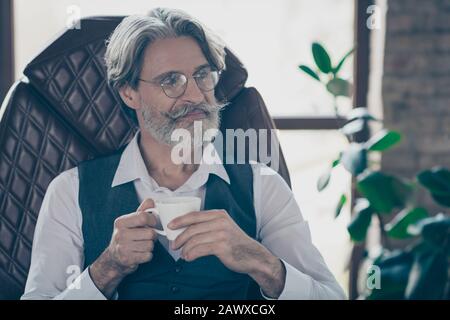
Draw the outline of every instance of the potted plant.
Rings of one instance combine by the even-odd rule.
[[[371,273],[363,274],[366,285],[359,297],[369,299],[448,299],[450,294],[449,278],[448,274],[450,250],[450,218],[447,212],[443,212],[433,215],[416,203],[416,194],[426,188],[436,202],[445,207],[450,207],[450,170],[438,167],[419,172],[413,180],[408,180],[378,170],[376,164],[370,162],[371,154],[383,152],[393,147],[401,141],[401,133],[383,128],[371,136],[369,132],[369,123],[374,122],[382,122],[369,113],[367,108],[354,108],[346,117],[347,121],[340,130],[348,139],[348,147],[333,160],[326,172],[320,176],[317,182],[317,189],[322,192],[327,186],[335,167],[342,165],[352,176],[353,195],[357,198],[353,201],[352,218],[347,228],[351,239],[356,243],[364,242],[368,230],[373,221],[377,219],[383,247],[380,254],[369,261]],[[339,115],[336,100],[339,95],[350,97],[351,82],[340,78],[339,72],[347,57],[352,54],[352,50],[342,57],[336,66],[332,67],[330,56],[321,44],[315,42],[311,47],[317,70],[304,65],[298,66],[301,70],[317,81],[321,82],[325,88],[334,98],[336,115]],[[410,239],[410,244],[402,249],[394,249],[389,246],[389,239]],[[342,194],[336,206],[335,217],[339,215],[348,198],[347,194]]]
[[[367,278],[365,290],[361,294],[361,298],[374,299],[445,299],[449,297],[449,278],[448,274],[450,250],[450,217],[446,211],[433,215],[416,203],[417,194],[427,188],[435,202],[445,207],[450,207],[450,171],[444,168],[438,167],[419,172],[412,181],[379,171],[368,161],[371,153],[387,151],[401,141],[401,136],[399,132],[382,129],[367,140],[362,142],[351,141],[350,135],[357,133],[357,129],[368,125],[355,125],[356,121],[368,122],[376,120],[363,108],[357,108],[350,113],[348,123],[340,130],[349,137],[349,145],[330,166],[330,170],[324,173],[318,180],[317,186],[320,191],[327,187],[331,172],[337,165],[341,165],[352,175],[357,191],[357,197],[354,203],[351,221],[347,228],[351,239],[356,243],[364,241],[368,230],[374,219],[378,220],[379,231],[382,236],[383,251],[371,263],[369,270],[376,273],[361,274]],[[411,243],[403,249],[390,249],[388,239],[411,239]],[[342,194],[336,209],[337,217],[348,196]]]

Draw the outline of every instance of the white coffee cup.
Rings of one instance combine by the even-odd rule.
[[[154,214],[158,216],[160,220],[163,230],[153,229],[159,234],[165,236],[170,240],[175,240],[177,236],[183,232],[186,228],[186,227],[174,230],[167,227],[168,224],[174,219],[187,213],[194,211],[199,211],[201,206],[201,199],[198,197],[169,197],[155,200],[155,208],[150,208],[143,211]]]

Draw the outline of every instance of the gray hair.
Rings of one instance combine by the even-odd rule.
[[[218,70],[225,70],[225,46],[218,36],[216,35],[191,16],[181,10],[164,8],[156,8],[149,12],[148,15],[134,15],[126,17],[116,28],[108,41],[105,57],[108,81],[113,88],[117,90],[127,85],[134,89],[137,88],[143,63],[143,54],[148,45],[156,40],[184,36],[188,36],[196,40],[209,64],[214,68]]]

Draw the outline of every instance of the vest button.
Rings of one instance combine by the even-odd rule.
[[[175,268],[175,272],[178,273],[181,271],[182,267],[180,266],[176,266]]]
[[[178,289],[180,288],[176,286],[172,286],[171,289],[172,293],[178,293],[180,289]]]

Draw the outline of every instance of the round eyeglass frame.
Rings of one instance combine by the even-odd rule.
[[[179,74],[185,77],[186,80],[184,84],[184,87],[181,93],[177,95],[169,95],[166,91],[166,90],[163,84],[158,81],[147,80],[140,78],[137,80],[147,83],[155,85],[161,87],[162,90],[167,97],[174,99],[181,97],[186,91],[188,85],[189,79],[189,77],[182,73],[176,72]],[[214,89],[217,85],[220,79],[220,75],[222,74],[222,70],[211,70],[211,73],[215,73],[217,74],[216,78],[215,83],[211,89],[203,89],[201,85],[200,86],[198,82],[198,78],[199,77],[193,76],[192,77],[196,83],[197,87],[203,92],[208,92],[214,90]]]

